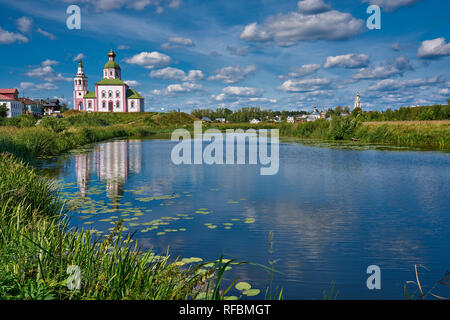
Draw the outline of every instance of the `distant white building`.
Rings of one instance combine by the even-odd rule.
[[[1,105],[5,104],[7,109],[7,118],[10,118],[18,116],[22,114],[22,103],[18,98],[18,90],[14,88],[8,89],[10,88],[6,89],[0,89],[0,105]]]
[[[357,92],[354,104],[354,106],[353,110],[357,109],[358,108],[362,110],[362,108],[360,98],[359,92]]]
[[[249,121],[251,122],[249,123],[254,124],[259,124],[261,121],[258,119],[255,118]]]
[[[288,116],[287,118],[287,122],[290,123],[294,123],[295,122],[295,118],[292,116]]]

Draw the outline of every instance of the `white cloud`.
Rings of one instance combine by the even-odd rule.
[[[369,61],[369,56],[364,54],[358,54],[360,55],[352,54],[345,54],[347,55],[331,56],[327,57],[326,61],[324,65],[324,68],[342,67],[345,68],[358,68],[365,67],[368,65]]]
[[[20,88],[23,90],[39,91],[42,90],[55,90],[59,88],[59,87],[54,84],[49,82],[45,83],[39,84],[28,82],[21,82],[20,84]]]
[[[181,6],[182,2],[181,0],[79,0],[78,3],[86,3],[94,6],[97,12],[107,11],[120,9],[124,7],[130,8],[139,11],[145,10],[144,9],[149,6],[153,6],[156,7],[158,13],[162,13],[164,11],[164,7],[168,7],[173,9],[177,9]],[[72,3],[72,0],[60,0],[63,2],[68,3]]]
[[[402,75],[407,71],[414,70],[414,68],[411,64],[408,58],[401,56],[396,59],[393,63],[387,63],[386,65],[373,68],[363,68],[358,71],[352,78],[358,80],[369,79],[385,79],[393,76],[397,76]]]
[[[350,13],[344,13],[334,10],[332,10],[315,14],[305,14],[301,12],[292,12],[269,17],[262,25],[258,25],[256,22],[248,24],[241,33],[240,37],[242,40],[258,42],[274,41],[281,46],[291,46],[305,40],[340,40],[349,38],[363,31],[364,20],[354,18]]]
[[[201,80],[205,77],[204,76],[203,72],[200,70],[190,70],[186,76],[186,74],[183,70],[171,67],[167,67],[167,68],[151,71],[150,75],[152,78],[168,80],[173,80],[192,81]]]
[[[224,83],[229,84],[238,82],[243,80],[249,75],[255,72],[257,68],[253,65],[243,68],[239,66],[231,66],[220,69],[214,72],[214,74],[207,79],[209,80],[218,80]]]
[[[229,86],[224,88],[223,88],[221,93],[217,95],[213,95],[212,98],[217,101],[221,101],[242,97],[259,97],[263,94],[263,90],[258,88],[243,87],[233,86]]]
[[[173,84],[169,85],[166,89],[160,90],[154,90],[151,92],[155,95],[173,95],[180,94],[189,93],[193,91],[198,91],[203,89],[202,85],[196,83],[190,82],[183,82],[185,83],[177,84]]]
[[[83,53],[79,53],[78,55],[74,57],[72,61],[75,61],[80,60],[86,58],[86,57]]]
[[[426,59],[427,58],[435,58],[450,55],[450,43],[446,43],[446,39],[443,37],[439,38],[438,38],[431,40],[427,40],[422,42],[420,47],[418,50],[418,57]]]
[[[394,11],[400,7],[409,6],[414,4],[421,0],[363,0],[362,2],[368,3],[372,5],[376,5],[380,6],[383,10],[383,11],[390,12]]]
[[[247,56],[250,52],[250,48],[251,47],[247,46],[236,48],[231,46],[227,46],[226,49],[231,55],[242,56]]]
[[[192,39],[187,38],[175,37],[170,37],[167,42],[162,45],[162,48],[167,49],[171,49],[183,47],[190,47],[195,46],[195,44]]]
[[[139,82],[135,80],[127,80],[125,81],[124,81],[127,85],[133,87],[137,87],[141,85],[140,82]]]
[[[49,59],[45,60],[40,64],[45,67],[47,66],[58,65],[59,63],[59,62],[55,60],[54,60]]]
[[[171,63],[171,58],[168,56],[162,53],[155,51],[153,52],[142,52],[133,56],[133,57],[125,59],[125,62],[131,64],[135,64],[146,68],[149,69],[165,66]]]
[[[45,31],[40,28],[39,29],[38,27],[37,32],[43,35],[51,40],[55,40],[56,38],[52,33]]]
[[[22,17],[16,20],[17,28],[23,33],[29,33],[31,30],[33,23],[33,19],[25,16]]]
[[[423,87],[432,85],[444,82],[443,78],[439,76],[435,76],[430,78],[424,79],[421,78],[409,80],[402,80],[388,79],[382,80],[368,87],[368,90],[373,91],[393,91],[401,89],[417,87]]]
[[[307,14],[315,14],[325,12],[330,10],[331,6],[327,4],[322,0],[305,0],[297,2],[297,5],[300,13]]]
[[[0,26],[0,44],[10,44],[15,42],[19,42],[24,43],[28,42],[28,38],[21,34],[7,31],[3,29]]]
[[[125,50],[130,49],[130,46],[124,45],[120,45],[116,48],[119,50]]]
[[[35,68],[30,70],[26,73],[27,76],[32,77],[39,78],[49,82],[54,82],[58,81],[67,82],[71,82],[73,78],[68,78],[64,77],[61,73],[56,73],[52,66],[52,65],[56,65],[59,63],[56,61],[47,59],[41,63],[41,66]]]
[[[331,87],[332,81],[327,78],[313,78],[309,79],[292,79],[285,81],[282,85],[278,87],[279,90],[289,92],[309,92],[326,89]]]
[[[299,78],[314,73],[318,70],[320,69],[320,65],[316,64],[306,64],[308,65],[303,65],[300,67],[293,67],[289,73],[288,72],[288,76],[282,76],[284,75],[279,76],[280,79],[293,78]]]

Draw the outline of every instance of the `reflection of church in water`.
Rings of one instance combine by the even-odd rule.
[[[142,154],[140,141],[119,140],[101,144],[95,147],[93,152],[76,155],[76,170],[78,187],[81,194],[85,198],[89,185],[91,173],[97,173],[97,179],[105,182],[107,195],[115,202],[124,193],[123,186],[129,174],[141,172],[141,162]]]

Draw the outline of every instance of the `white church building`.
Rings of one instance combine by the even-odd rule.
[[[121,69],[119,65],[115,60],[116,55],[112,49],[108,54],[109,61],[105,64],[103,71],[103,79],[95,84],[95,91],[88,91],[88,78],[84,73],[82,60],[79,60],[77,73],[74,79],[74,110],[93,112],[144,112],[144,99],[135,89],[130,89],[128,85],[121,80]]]

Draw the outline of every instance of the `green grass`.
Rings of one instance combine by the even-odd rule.
[[[218,124],[210,124],[204,125],[204,129],[211,128],[216,128],[220,130],[233,129],[279,129],[280,136],[304,139],[336,141],[345,141],[358,140],[358,144],[364,143],[373,144],[381,144],[412,147],[417,147],[438,150],[448,150],[450,146],[450,123],[438,121],[434,122],[416,122],[410,123],[400,122],[378,123],[363,123],[361,118],[351,116],[346,118],[336,117],[330,121],[324,120],[318,120],[313,122],[299,123],[261,123],[256,125],[252,125],[248,123]]]

